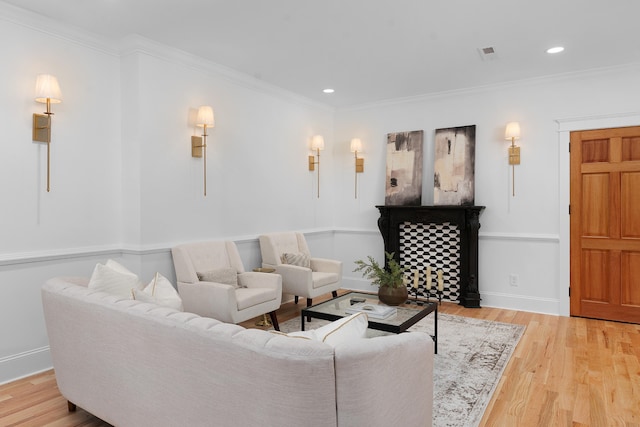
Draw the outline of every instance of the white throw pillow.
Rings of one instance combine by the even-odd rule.
[[[282,262],[285,264],[295,265],[307,268],[310,268],[310,258],[307,254],[299,252],[294,253],[282,253]]]
[[[158,305],[175,309],[183,312],[183,306],[181,298],[178,293],[169,280],[160,274],[156,273],[153,280],[142,290],[136,289],[132,290],[133,299],[145,302],[153,303]]]
[[[365,338],[368,325],[368,318],[366,313],[356,313],[333,322],[314,330],[295,332],[286,334],[291,337],[298,337],[310,339],[317,341],[323,342],[334,347],[341,343],[350,341],[357,339]]]
[[[141,289],[144,285],[139,279],[137,275],[133,273],[119,263],[109,259],[104,265],[99,263],[95,267],[89,282],[88,288],[128,298],[131,298],[131,291],[134,289]]]

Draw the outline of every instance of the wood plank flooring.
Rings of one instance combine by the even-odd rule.
[[[490,308],[468,309],[452,303],[443,303],[439,312],[490,320],[527,325],[526,330],[507,367],[481,422],[480,426],[553,426],[592,427],[611,426],[640,427],[640,325],[576,318],[569,318]],[[52,370],[0,386],[0,426],[47,426],[64,427],[109,425],[79,408],[75,413],[68,413],[66,401],[59,393]],[[293,303],[285,303],[278,312],[278,318],[282,322],[299,315],[302,300],[296,307]],[[242,324],[246,327],[255,327],[255,319]]]

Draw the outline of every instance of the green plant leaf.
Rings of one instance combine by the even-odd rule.
[[[382,266],[371,256],[367,256],[367,261],[357,260],[355,262],[356,268],[352,271],[356,272],[360,272],[364,278],[371,280],[373,285],[382,286],[387,286],[393,288],[403,286],[404,275],[406,268],[402,267],[394,258],[394,253],[385,252],[386,261],[386,268]]]

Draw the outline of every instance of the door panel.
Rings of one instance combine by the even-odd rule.
[[[609,174],[597,173],[599,174],[583,174],[582,179],[583,198],[582,199],[582,232],[583,236],[602,237],[609,236]]]
[[[609,294],[608,279],[610,276],[610,270],[609,251],[597,250],[584,250],[582,256],[583,264],[582,271],[583,293],[583,299],[592,302],[607,302],[610,298]]]
[[[622,160],[627,161],[640,160],[640,137],[626,137],[622,139]]]
[[[621,178],[621,237],[626,238],[640,238],[640,198],[637,193],[640,188],[640,172],[634,172],[630,173],[622,173]]]
[[[571,240],[570,244],[571,270],[571,315],[640,323],[640,127],[622,128],[575,132],[571,132]]]
[[[640,306],[640,252],[628,252],[626,251],[622,253],[622,266],[621,277],[622,283],[621,304],[629,306]]]

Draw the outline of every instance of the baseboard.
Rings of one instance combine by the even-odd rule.
[[[493,292],[483,292],[480,290],[482,307],[489,307],[530,312],[553,315],[561,315],[560,305],[560,301],[556,299],[535,297]]]
[[[28,351],[4,357],[0,359],[0,385],[14,381],[47,370],[52,369],[52,364],[49,345]]]
[[[343,277],[341,285],[341,288],[353,291],[358,291],[365,292],[374,293],[378,291],[378,286],[372,286],[369,280],[362,279],[350,277]]]

